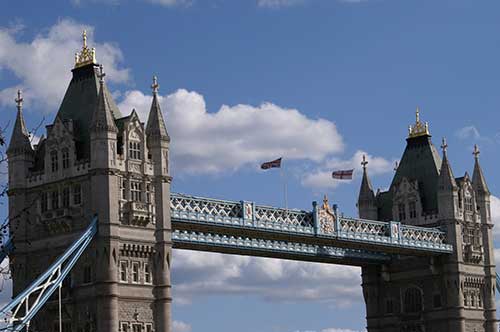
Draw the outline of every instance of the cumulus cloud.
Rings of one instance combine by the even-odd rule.
[[[495,226],[493,229],[494,237],[498,240],[500,240],[500,198],[493,195],[491,195],[490,200],[491,217],[492,221]],[[496,255],[497,258],[500,258],[499,255]]]
[[[192,328],[191,329],[191,325],[181,321],[176,321],[174,320],[172,324],[173,332],[191,332]]]
[[[347,307],[355,301],[361,301],[361,281],[359,268],[353,267],[270,259],[202,252],[197,252],[182,250],[174,250],[174,255],[172,273],[174,300],[178,304],[189,304],[196,297],[218,294],[235,295],[256,295],[267,301],[276,302],[289,302],[316,301],[328,303],[336,306]]]
[[[481,138],[481,136],[478,130],[475,126],[471,125],[470,126],[466,126],[457,130],[455,134],[458,138],[463,139],[477,139]]]
[[[370,176],[374,176],[387,173],[393,171],[393,166],[394,162],[381,157],[372,156],[364,151],[358,149],[350,159],[345,160],[338,158],[332,158],[328,160],[315,170],[305,175],[302,180],[302,184],[307,187],[316,188],[336,188],[340,183],[351,182],[344,180],[341,181],[332,179],[332,175],[331,174],[333,170],[341,170],[354,169],[354,179],[362,174],[361,162],[364,154],[366,156],[368,163],[368,171]]]
[[[324,119],[312,119],[294,109],[286,108],[270,103],[264,103],[257,106],[242,104],[231,106],[224,105],[215,113],[208,113],[204,97],[197,92],[180,89],[170,95],[159,97],[172,141],[172,159],[175,163],[174,167],[179,171],[191,173],[216,173],[226,169],[235,170],[245,165],[256,165],[260,162],[282,156],[288,160],[305,159],[319,162],[331,153],[340,153],[343,149],[343,140],[334,123]],[[123,101],[119,106],[123,113],[128,113],[134,107],[140,115],[141,119],[146,120],[152,98],[137,90],[127,92]]]
[[[129,70],[119,66],[123,59],[123,55],[118,47],[109,42],[97,43],[93,40],[94,31],[93,27],[76,22],[70,19],[63,19],[48,29],[47,33],[40,33],[28,42],[20,41],[19,35],[23,27],[13,28],[0,28],[0,70],[7,70],[18,79],[18,83],[0,91],[0,105],[13,105],[16,90],[19,88],[23,89],[27,108],[34,107],[45,112],[55,112],[61,101],[67,85],[71,78],[71,70],[74,65],[74,52],[81,50],[81,34],[83,30],[87,29],[89,46],[96,48],[96,56],[98,61],[104,65],[110,82],[125,82],[129,80]]]
[[[276,9],[280,8],[293,6],[297,5],[302,4],[306,1],[304,0],[257,0],[257,7],[268,8]]]

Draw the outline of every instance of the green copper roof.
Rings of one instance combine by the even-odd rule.
[[[424,212],[428,213],[437,212],[438,207],[437,196],[438,181],[441,165],[441,159],[438,152],[432,143],[431,136],[426,134],[421,136],[408,138],[406,147],[388,192],[384,193],[378,200],[380,213],[379,218],[382,220],[392,219],[392,198],[394,187],[405,177],[411,181],[418,181],[420,194]]]
[[[98,71],[98,65],[94,64],[89,64],[72,70],[73,76],[71,81],[67,89],[57,115],[63,120],[73,119],[74,133],[76,142],[77,154],[78,159],[88,158],[90,154],[90,137],[89,130],[93,114],[98,105],[99,84]],[[121,118],[121,114],[105,84],[104,85],[104,91],[114,118]]]

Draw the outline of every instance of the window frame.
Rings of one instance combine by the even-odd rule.
[[[73,193],[73,205],[80,205],[82,202],[82,187],[80,183],[75,183],[77,184],[74,184],[72,189]]]
[[[128,283],[128,261],[121,260],[119,263],[119,278],[120,282],[127,283]],[[125,276],[125,278],[122,277]]]
[[[152,273],[149,262],[148,264],[146,261],[143,265],[144,271],[144,284],[148,284],[148,285],[152,284]]]
[[[50,153],[51,169],[52,173],[53,173],[57,172],[59,168],[58,159],[58,151],[56,150],[52,150]]]
[[[135,284],[139,284],[140,282],[140,263],[138,262],[132,262],[131,267],[131,283]],[[135,269],[136,268],[138,269]]]
[[[70,150],[66,148],[62,150],[62,168],[65,169],[69,168],[70,164],[69,151]]]

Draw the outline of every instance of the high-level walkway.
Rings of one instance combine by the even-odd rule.
[[[252,202],[220,200],[173,193],[170,200],[174,248],[198,250],[247,255],[290,259],[302,261],[313,261],[362,266],[369,264],[379,264],[390,259],[395,255],[434,255],[447,254],[453,252],[453,247],[446,243],[446,233],[439,229],[408,226],[395,221],[384,222],[345,217],[329,207],[327,200],[321,206],[314,202],[312,211],[277,208],[259,205]]]

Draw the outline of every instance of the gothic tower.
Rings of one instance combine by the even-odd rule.
[[[358,201],[359,216],[384,221],[398,221],[405,224],[426,227],[439,227],[447,232],[447,242],[455,247],[453,254],[430,257],[400,257],[382,266],[362,268],[363,289],[369,332],[423,331],[428,332],[498,332],[495,304],[495,271],[493,251],[492,223],[490,209],[490,194],[478,159],[479,151],[475,149],[475,164],[472,180],[467,173],[463,177],[455,178],[447,154],[447,144],[444,138],[441,147],[443,151],[441,159],[431,140],[428,124],[421,122],[418,108],[415,124],[409,127],[409,134],[406,147],[389,189],[378,193],[371,199],[373,191],[367,176],[365,160],[363,164],[365,169]],[[371,205],[374,201],[375,210]]]
[[[171,180],[168,167],[169,138],[159,104],[157,81],[154,77],[152,105],[146,128],[134,109],[128,116],[122,116],[107,87],[103,67],[97,64],[94,49],[87,47],[87,39],[84,31],[82,51],[76,54],[73,75],[53,124],[47,126],[47,134],[32,148],[23,118],[21,93],[17,97],[18,115],[8,150],[9,164],[9,208],[11,232],[16,250],[10,255],[14,295],[18,294],[54,261],[86,227],[94,214],[98,215],[99,223],[96,237],[63,284],[63,331],[100,332],[171,332],[170,293],[171,230],[169,209]],[[56,331],[58,327],[58,308],[55,300],[46,305],[32,321],[30,329],[38,331]]]

